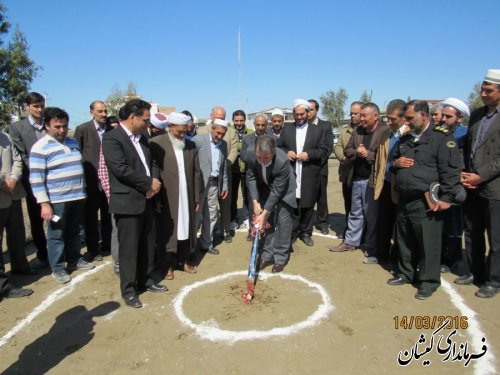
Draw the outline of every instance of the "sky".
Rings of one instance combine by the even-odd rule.
[[[31,89],[47,97],[47,105],[61,107],[70,114],[70,128],[89,120],[89,104],[94,100],[105,100],[115,85],[125,90],[128,82],[134,82],[141,98],[165,106],[175,106],[178,111],[189,109],[197,118],[207,118],[215,105],[223,105],[229,114],[238,109],[255,112],[277,106],[290,108],[295,98],[317,99],[328,90],[347,89],[349,103],[359,99],[363,91],[372,92],[372,100],[382,108],[392,99],[442,99],[453,97],[466,100],[474,84],[482,80],[488,68],[500,68],[500,1],[494,0],[348,1],[237,1],[93,0],[77,1],[55,0],[0,0],[7,6],[7,19],[24,33],[30,46],[29,55],[42,69],[32,83]],[[240,56],[238,60],[238,29],[240,29]]]

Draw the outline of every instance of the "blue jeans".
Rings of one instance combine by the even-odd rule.
[[[64,262],[71,263],[76,263],[80,257],[80,235],[79,237],[80,228],[83,222],[84,199],[72,201],[52,204],[53,214],[61,217],[57,223],[51,220],[48,225],[48,235],[47,239],[48,247],[48,257],[49,263],[53,272],[64,270]]]

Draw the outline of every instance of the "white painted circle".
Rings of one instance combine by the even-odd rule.
[[[268,330],[231,331],[218,328],[218,323],[215,321],[205,321],[198,324],[193,323],[185,314],[182,307],[184,300],[189,293],[200,286],[211,284],[236,276],[247,275],[247,271],[237,271],[220,275],[183,287],[173,301],[174,309],[179,320],[184,324],[194,330],[196,334],[202,338],[215,342],[219,342],[223,341],[233,343],[238,341],[247,340],[263,339],[278,336],[286,336],[317,325],[328,316],[329,312],[334,309],[330,297],[324,287],[317,283],[308,280],[301,276],[281,273],[273,274],[263,272],[259,274],[261,281],[271,277],[279,277],[290,280],[301,281],[319,293],[322,299],[322,302],[315,311],[305,320],[289,326],[283,327],[279,327]]]

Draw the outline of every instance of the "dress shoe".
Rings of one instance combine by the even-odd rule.
[[[298,235],[294,233],[293,235],[292,233],[292,244],[293,244],[297,241]]]
[[[141,302],[137,296],[135,295],[134,295],[124,298],[125,302],[126,305],[130,307],[136,308],[140,308],[143,306]]]
[[[252,242],[254,238],[251,234],[250,232],[249,232],[246,239],[248,242]]]
[[[230,234],[226,234],[223,239],[225,241],[223,242],[230,243],[232,242],[232,238]]]
[[[285,266],[284,264],[274,264],[272,268],[272,273],[277,273],[282,272]]]
[[[18,270],[11,270],[11,274],[16,275],[21,275],[32,276],[37,274],[37,272],[36,270],[31,268],[26,268],[28,269]]]
[[[324,226],[320,228],[320,230],[321,234],[326,235],[330,234],[329,233],[329,229],[328,226]]]
[[[208,253],[213,255],[217,255],[221,252],[218,249],[212,246],[211,246],[205,251]]]
[[[165,279],[168,280],[173,280],[174,278],[174,271],[172,267],[170,267],[167,272],[165,276]]]
[[[232,229],[229,231],[229,235],[232,237],[236,236],[235,235],[235,231],[236,230]]]
[[[303,241],[305,245],[309,246],[313,246],[314,244],[312,239],[310,235],[306,234],[304,234],[301,236],[301,240]]]
[[[378,259],[374,256],[368,256],[364,258],[363,261],[364,264],[378,264]]]
[[[495,287],[490,285],[483,285],[475,294],[475,296],[482,298],[492,298],[497,293],[498,289],[498,288]]]
[[[45,259],[41,259],[37,258],[36,260],[35,258],[34,265],[33,263],[34,268],[49,268],[49,264],[47,260]]]
[[[271,261],[262,260],[259,265],[259,270],[264,270],[264,269],[274,263]]]
[[[12,288],[3,293],[3,298],[18,298],[28,296],[32,294],[33,290],[32,289],[24,288]]]
[[[432,295],[434,292],[433,290],[429,289],[419,288],[416,293],[415,296],[416,299],[425,300],[432,296]]]
[[[190,264],[185,263],[183,267],[183,271],[190,274],[194,274],[197,273],[197,268],[194,266],[188,265]]]
[[[395,277],[388,280],[387,283],[389,285],[397,286],[402,285],[409,284],[409,283],[405,278],[401,277],[397,276],[399,277]]]
[[[459,277],[454,280],[454,283],[458,285],[470,285],[474,282],[474,278],[473,275],[469,274],[468,275],[464,275]]]
[[[443,264],[440,267],[440,273],[450,273],[450,269],[447,265]]]
[[[344,234],[342,233],[338,233],[336,234],[337,238],[343,240],[344,238]]]
[[[332,252],[338,252],[353,251],[357,248],[356,247],[343,242],[339,245],[334,247],[329,248],[329,251]]]
[[[151,285],[146,287],[146,290],[150,292],[156,293],[160,293],[168,291],[168,289],[165,285],[157,284],[153,284]]]

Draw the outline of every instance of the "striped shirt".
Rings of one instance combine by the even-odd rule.
[[[73,138],[67,136],[62,144],[55,139],[47,134],[33,145],[29,158],[30,181],[32,189],[38,203],[49,202],[54,203],[58,203],[77,200],[85,198],[84,177],[82,162],[82,156],[80,152],[78,142]]]

